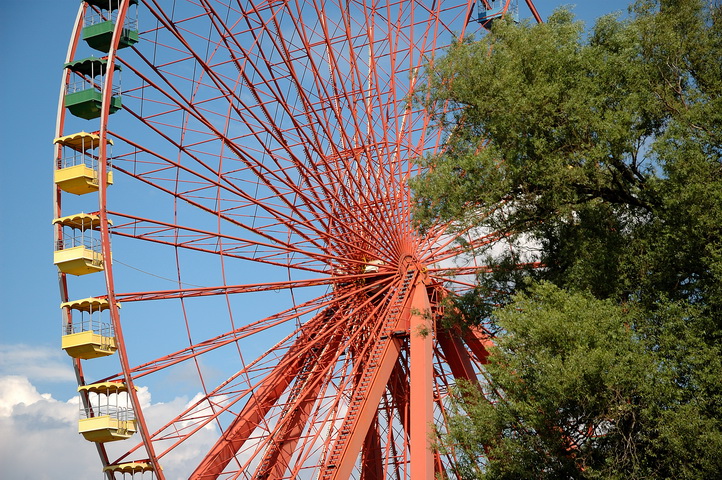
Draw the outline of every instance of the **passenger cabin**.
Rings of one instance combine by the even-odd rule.
[[[104,261],[99,240],[96,235],[100,225],[100,218],[96,215],[82,213],[54,219],[53,224],[61,226],[61,232],[54,251],[54,263],[61,272],[78,276],[96,272],[104,270]]]
[[[108,300],[97,298],[86,298],[78,300],[61,303],[61,308],[69,309],[68,321],[63,325],[62,348],[71,357],[84,360],[112,355],[117,349],[116,341],[111,323],[102,321],[101,313],[110,307]]]
[[[379,301],[378,294],[387,283],[388,278],[391,274],[384,261],[378,259],[372,260],[365,264],[362,272],[367,275],[371,274],[375,276],[369,278],[365,278],[362,282],[368,286],[367,292],[370,296],[375,297],[375,301]]]
[[[386,264],[381,260],[372,260],[364,265],[363,274],[375,274],[379,273],[381,267],[382,267]]]
[[[54,139],[54,143],[60,146],[54,178],[55,183],[63,191],[77,195],[81,195],[97,191],[99,187],[99,170],[98,157],[91,152],[100,146],[100,136],[92,133],[82,132]],[[108,167],[107,176],[107,184],[113,184],[113,175]],[[108,149],[113,143],[111,139],[107,139]]]
[[[518,21],[518,8],[516,0],[478,0],[478,21],[485,29],[490,29],[494,20],[501,18],[506,14],[512,16],[514,21]]]
[[[84,27],[82,31],[82,38],[91,48],[103,52],[108,53],[110,49],[113,35],[117,22],[117,12],[120,2],[119,0],[86,0],[87,7],[85,11],[84,22]],[[130,7],[126,15],[120,35],[118,46],[119,50],[133,45],[139,41],[137,12],[138,0],[130,0]]]
[[[92,442],[101,443],[123,440],[131,437],[136,431],[136,422],[133,410],[130,405],[127,386],[120,382],[103,382],[78,387],[78,391],[87,398],[87,406],[83,406],[81,398],[81,416],[78,429],[85,439]]]
[[[71,76],[66,87],[64,98],[64,106],[75,116],[88,120],[97,118],[101,115],[102,97],[102,92],[105,82],[108,65],[107,59],[101,58],[89,57],[84,59],[74,61],[65,64],[65,68],[71,72]],[[112,92],[109,113],[114,113],[122,108],[119,83],[112,87]],[[120,71],[120,67],[114,64],[114,70]]]
[[[122,474],[124,479],[126,474],[130,474],[132,478],[136,474],[141,474],[145,480],[145,472],[151,472],[150,480],[155,478],[153,466],[147,462],[127,462],[108,466],[104,468],[104,472],[110,472],[114,479],[116,473]]]

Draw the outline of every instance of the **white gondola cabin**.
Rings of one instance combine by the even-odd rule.
[[[477,2],[478,16],[477,21],[485,28],[490,29],[493,22],[505,15],[509,16],[513,21],[518,22],[518,7],[517,0],[488,0]]]

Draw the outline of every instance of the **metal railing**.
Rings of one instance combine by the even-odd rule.
[[[110,338],[114,337],[114,331],[111,323],[103,322],[99,317],[100,312],[86,315],[84,314],[78,314],[74,315],[72,323],[69,323],[62,326],[62,334],[66,335],[91,331],[104,337]]]
[[[94,418],[104,416],[108,416],[113,419],[121,421],[131,421],[135,420],[135,417],[133,409],[129,407],[122,407],[114,405],[102,404],[96,404],[88,407],[80,406],[80,419]]]
[[[83,164],[87,167],[92,169],[97,170],[98,166],[98,161],[97,157],[79,152],[73,151],[73,154],[64,156],[58,159],[58,168],[67,168]]]
[[[90,10],[87,11],[84,20],[84,26],[89,26],[98,24],[109,21],[113,22],[115,24],[117,23],[118,11],[116,10],[109,12],[100,13]],[[138,18],[132,18],[126,15],[123,27],[125,29],[137,31],[138,29]]]
[[[104,84],[104,78],[101,76],[100,80],[82,79],[75,80],[68,83],[66,89],[66,94],[70,94],[88,90],[93,90],[102,91]],[[115,96],[120,95],[121,91],[120,87],[116,85],[112,87],[112,94]]]
[[[61,239],[57,240],[55,243],[55,251],[78,247],[82,246],[96,253],[101,253],[101,243],[99,239],[91,237],[84,231],[78,231],[78,234],[70,234],[64,233]]]

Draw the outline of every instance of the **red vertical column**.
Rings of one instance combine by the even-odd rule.
[[[433,431],[433,345],[434,335],[433,322],[430,315],[430,304],[425,284],[421,281],[415,285],[412,299],[409,325],[410,329],[410,402],[411,408],[410,423],[410,440],[411,472],[413,480],[434,480],[434,475],[433,453],[431,443]]]

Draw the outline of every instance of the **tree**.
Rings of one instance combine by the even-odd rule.
[[[494,313],[494,323],[506,333],[498,336],[485,372],[489,381],[483,392],[465,383],[451,409],[451,433],[444,438],[445,447],[456,454],[458,478],[520,479],[715,478],[722,467],[718,452],[722,450],[719,409],[720,350],[707,344],[686,322],[697,314],[693,308],[668,303],[657,309],[653,316],[630,305],[621,306],[610,300],[598,300],[588,293],[566,291],[547,282],[533,284],[525,293],[516,295],[513,302]]]
[[[600,301],[581,293],[568,293],[548,283],[535,285],[526,295],[518,295],[513,305],[496,312],[496,321],[508,334],[499,337],[487,371],[494,385],[482,396],[468,384],[463,391],[466,398],[452,418],[453,435],[462,453],[459,469],[462,478],[480,477],[501,478],[574,478],[581,471],[591,478],[606,470],[604,462],[610,458],[615,467],[634,462],[635,437],[639,436],[638,407],[646,386],[643,380],[653,365],[651,359],[639,354],[638,344],[628,332],[629,314],[609,301]],[[484,465],[477,464],[478,448],[482,445],[491,450],[491,460]],[[461,415],[461,406],[469,415]]]
[[[421,160],[429,169],[412,183],[417,199],[416,218],[422,228],[435,218],[488,227],[541,244],[547,279],[559,276],[558,282],[568,281],[606,297],[639,293],[639,280],[654,269],[655,275],[645,282],[649,290],[673,291],[675,298],[690,298],[698,294],[692,286],[703,285],[709,295],[715,291],[713,273],[719,260],[720,216],[720,156],[722,152],[722,62],[712,60],[722,58],[720,7],[705,7],[703,1],[664,2],[665,7],[657,14],[654,2],[638,2],[634,21],[620,21],[612,17],[600,18],[588,39],[569,11],[558,10],[546,24],[534,25],[496,22],[494,32],[480,41],[453,45],[444,57],[432,61],[426,79],[428,89],[419,97],[446,135],[446,151]],[[674,253],[675,262],[659,261],[663,258]],[[496,212],[481,217],[477,212]],[[680,244],[690,249],[678,251]]]
[[[444,152],[419,160],[427,169],[412,184],[417,200],[416,218],[422,230],[439,218],[466,227],[488,228],[505,233],[522,251],[525,245],[535,245],[535,260],[544,267],[520,272],[515,258],[502,258],[491,248],[476,255],[487,255],[497,271],[480,279],[477,291],[457,301],[466,322],[489,322],[500,337],[489,368],[490,387],[501,393],[493,404],[479,398],[473,388],[460,395],[456,407],[473,413],[445,439],[449,445],[460,444],[469,469],[481,454],[489,460],[472,478],[713,478],[722,468],[718,453],[722,448],[722,167],[722,7],[703,0],[659,1],[643,0],[632,6],[630,20],[602,17],[588,35],[568,10],[557,10],[546,24],[535,25],[498,21],[482,40],[460,42],[429,63],[424,79],[427,88],[415,99],[429,109],[446,138]],[[592,357],[616,376],[591,377],[583,351],[594,352],[601,344],[611,357]],[[579,441],[578,418],[597,435]],[[616,366],[607,361],[616,357],[629,360]],[[501,301],[509,305],[500,311],[492,307]],[[493,292],[492,303],[483,299]]]

